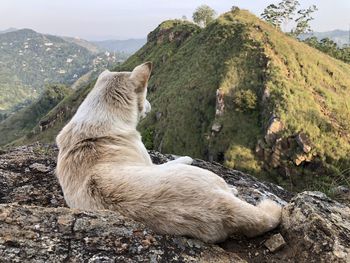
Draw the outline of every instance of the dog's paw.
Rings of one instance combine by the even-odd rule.
[[[184,157],[180,157],[175,160],[177,164],[178,163],[179,163],[191,165],[193,163],[193,159],[191,157],[187,156],[182,156]]]
[[[238,191],[236,187],[232,185],[228,185],[233,195],[237,196],[238,195]]]

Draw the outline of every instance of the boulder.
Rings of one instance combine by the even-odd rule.
[[[222,128],[222,124],[218,123],[219,122],[214,122],[211,128],[211,131],[214,133],[218,133],[220,132]]]
[[[332,200],[328,198],[325,194],[318,192],[304,192],[294,197],[288,205],[283,210],[282,232],[288,241],[289,251],[290,258],[294,257],[299,259],[298,262],[350,262],[350,207]]]
[[[286,245],[286,243],[283,237],[279,232],[278,234],[274,235],[265,242],[264,245],[270,250],[268,251],[274,252],[282,248]]]
[[[222,89],[217,89],[216,92],[216,105],[215,116],[222,116],[224,112],[225,107],[225,103],[224,99],[225,95]]]
[[[304,153],[308,153],[310,152],[312,148],[310,139],[309,138],[305,133],[301,132],[297,134],[296,139],[297,142],[299,146],[300,146]]]
[[[281,158],[283,154],[282,147],[282,138],[278,138],[275,142],[275,143],[272,148],[271,160],[270,164],[272,168],[276,168],[280,166],[281,162]]]
[[[279,133],[283,130],[284,126],[281,120],[277,117],[273,115],[270,119],[268,125],[265,136],[265,141],[270,145],[271,145],[275,142],[278,137],[278,133]]]
[[[294,157],[294,161],[295,165],[299,166],[300,165],[304,162],[311,162],[313,157],[313,155],[312,154],[296,153]]]

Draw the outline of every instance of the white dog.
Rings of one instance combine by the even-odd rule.
[[[270,200],[265,200],[256,207],[236,197],[223,179],[210,171],[189,165],[193,160],[189,157],[182,157],[162,165],[153,164],[136,128],[138,121],[152,108],[146,99],[148,79],[151,73],[152,64],[148,62],[138,66],[131,72],[103,72],[99,77],[95,86],[81,105],[73,118],[63,129],[57,137],[59,152],[57,168],[57,176],[62,187],[67,204],[71,207],[82,209],[108,209],[117,211],[130,218],[143,223],[159,233],[182,235],[198,238],[206,242],[221,242],[232,234],[242,234],[250,237],[259,235],[274,228],[280,223],[281,207]]]

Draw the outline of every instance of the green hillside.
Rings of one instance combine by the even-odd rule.
[[[328,190],[334,185],[349,184],[349,176],[344,172],[349,166],[350,104],[350,66],[308,46],[286,35],[244,10],[236,10],[224,14],[203,29],[189,22],[178,20],[166,21],[149,34],[147,44],[115,70],[130,70],[135,66],[145,61],[153,61],[155,67],[149,85],[149,96],[152,106],[152,112],[140,125],[144,140],[148,148],[153,148],[164,152],[203,158],[221,162],[228,166],[249,172],[259,177],[277,182],[293,190],[309,189]],[[32,138],[24,137],[23,142],[39,139],[47,141],[52,140],[59,130],[72,115],[93,85],[80,89],[59,104],[44,117],[45,123],[54,123],[44,130],[37,129]]]
[[[11,142],[26,135],[30,138],[33,127],[39,122],[41,118],[45,116],[47,112],[53,108],[61,101],[72,92],[70,89],[63,85],[54,85],[50,86],[47,86],[43,93],[41,95],[35,102],[13,114],[6,119],[0,123],[0,146]]]
[[[60,37],[41,34],[29,29],[23,29],[0,34],[0,113],[6,111],[12,111],[18,103],[22,103],[27,100],[32,100],[38,97],[44,89],[46,84],[51,83],[73,84],[79,77],[101,66],[105,67],[108,64],[115,63],[116,59],[111,57],[113,55],[97,54],[78,44],[67,41]]]
[[[94,79],[97,78],[99,71],[93,71],[84,75],[80,78],[68,89],[61,85],[53,85],[48,87],[39,99],[38,99],[23,109],[15,113],[10,117],[1,122],[0,123],[0,135],[2,135],[2,140],[0,137],[0,146],[21,145],[39,141],[48,143],[52,143],[58,133],[74,114],[79,106],[86,96],[94,84]],[[31,114],[31,112],[37,112],[38,107],[40,110],[40,114]],[[49,101],[54,101],[54,103],[46,103]]]
[[[182,22],[173,23],[166,22],[150,34],[147,45],[139,51],[125,63],[121,69],[129,70],[143,61],[152,60],[155,64],[155,71],[150,82],[150,97],[153,109],[152,114],[141,125],[147,144],[163,152],[189,155],[223,162],[228,166],[245,171],[274,180],[291,188],[321,188],[340,183],[348,184],[348,178],[342,174],[342,170],[349,167],[350,101],[350,66],[332,58],[286,35],[265,23],[246,11],[237,10],[223,15],[203,30],[196,29],[195,33],[185,39],[177,32],[183,32],[183,27],[192,32],[192,26]],[[216,96],[217,89],[221,92],[224,102],[223,114],[215,114]]]

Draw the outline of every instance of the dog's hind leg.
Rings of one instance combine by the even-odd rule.
[[[227,216],[225,219],[225,223],[228,228],[229,234],[236,233],[240,233],[248,237],[252,237],[260,235],[264,233],[273,229],[278,226],[281,220],[281,206],[271,200],[266,199],[256,206],[250,204],[236,197],[232,194],[227,194],[224,206],[226,206],[227,212]]]

